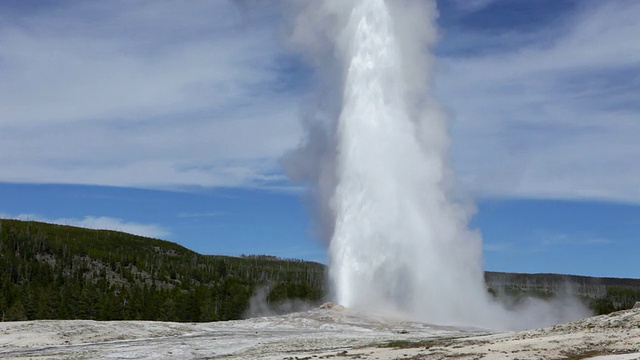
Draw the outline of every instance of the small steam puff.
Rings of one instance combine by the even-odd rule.
[[[290,1],[288,9],[292,14],[290,45],[299,51],[315,71],[319,89],[314,102],[302,118],[308,133],[301,146],[284,157],[282,163],[292,180],[309,185],[312,210],[317,220],[318,232],[329,247],[331,281],[337,302],[348,307],[383,308],[404,312],[416,319],[431,322],[499,328],[521,328],[575,319],[588,314],[580,304],[566,299],[552,302],[529,300],[510,310],[492,300],[486,290],[483,279],[481,241],[479,234],[468,229],[469,209],[452,199],[453,178],[447,163],[449,141],[446,118],[430,96],[429,83],[433,59],[429,51],[436,41],[435,19],[437,15],[435,2],[423,0],[326,0],[322,1]]]
[[[304,311],[310,310],[319,306],[318,302],[307,301],[300,299],[293,299],[271,302],[268,299],[270,293],[273,287],[272,285],[264,285],[256,288],[252,296],[249,301],[249,307],[243,315],[244,319],[259,317],[272,316]]]

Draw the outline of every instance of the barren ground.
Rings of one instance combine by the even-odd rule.
[[[620,360],[640,359],[640,309],[630,310],[542,329],[505,333],[489,333],[474,329],[454,328],[394,320],[373,315],[366,315],[338,307],[273,317],[255,318],[250,320],[198,324],[131,321],[98,322],[92,321],[37,321],[0,323],[0,358],[15,359],[218,359],[442,359],[610,359]]]

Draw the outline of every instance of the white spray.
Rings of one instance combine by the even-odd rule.
[[[348,307],[383,308],[404,312],[425,321],[443,323],[501,327],[513,317],[491,301],[484,285],[480,236],[467,229],[468,213],[451,199],[449,191],[450,178],[446,160],[449,141],[445,118],[433,103],[428,90],[430,59],[428,50],[435,40],[435,5],[429,1],[327,0],[319,4],[306,6],[299,11],[293,41],[303,46],[324,85],[325,93],[320,102],[320,115],[308,122],[309,135],[305,145],[284,160],[293,180],[311,181],[324,236],[329,239],[330,275],[337,302]]]

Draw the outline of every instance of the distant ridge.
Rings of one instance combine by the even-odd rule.
[[[559,294],[571,294],[588,302],[596,314],[604,314],[619,310],[632,308],[635,302],[640,300],[640,279],[603,277],[592,277],[575,275],[553,274],[535,274],[517,273],[485,272],[485,281],[490,292],[495,295],[504,294],[515,296],[533,296],[546,298]]]
[[[555,286],[559,289],[563,287],[562,285],[566,284],[586,286],[615,286],[635,288],[640,287],[640,279],[628,278],[606,277],[596,277],[577,275],[546,273],[510,273],[485,271],[485,280],[490,283],[498,285],[503,282],[506,284],[512,282],[528,286]],[[598,296],[602,294],[589,291],[585,291],[584,295]]]
[[[263,307],[284,310],[292,308],[278,305],[295,299],[298,304],[320,305],[325,299],[325,266],[319,263],[292,259],[286,260],[267,255],[220,256],[199,254],[175,243],[107,230],[96,230],[37,222],[1,219],[0,226],[0,278],[0,320],[67,319],[122,320],[209,321],[240,319],[253,302],[259,301]],[[496,296],[529,296],[550,297],[557,293],[569,291],[588,302],[598,314],[632,307],[640,298],[640,279],[597,278],[584,276],[549,274],[521,274],[485,272],[488,291]],[[263,294],[263,299],[257,299],[255,294]]]

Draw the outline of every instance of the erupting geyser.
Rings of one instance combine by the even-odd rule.
[[[318,78],[324,81],[320,109],[309,123],[307,143],[284,160],[293,179],[310,181],[330,252],[330,274],[337,302],[348,307],[389,308],[409,314],[423,321],[491,326],[505,323],[508,313],[491,301],[484,286],[480,237],[467,229],[467,212],[452,200],[449,191],[450,177],[446,161],[449,141],[446,120],[430,98],[429,89],[430,48],[435,40],[435,3],[423,0],[328,0],[307,5],[299,13],[293,35],[294,42],[301,45],[318,71]]]
[[[412,79],[395,23],[384,0],[366,0],[355,3],[339,42],[338,55],[344,66],[343,106],[336,128],[337,157],[335,162],[337,185],[331,202],[337,223],[330,244],[331,276],[336,288],[337,301],[346,306],[361,306],[390,305],[414,313],[430,309],[435,310],[433,316],[425,313],[429,318],[451,319],[457,317],[467,318],[468,296],[476,300],[483,292],[479,240],[466,231],[464,215],[448,200],[445,187],[446,168],[444,160],[447,142],[446,127],[442,117],[436,111],[428,112],[423,107],[430,106],[425,87],[421,93],[416,93],[409,82],[428,79]]]

